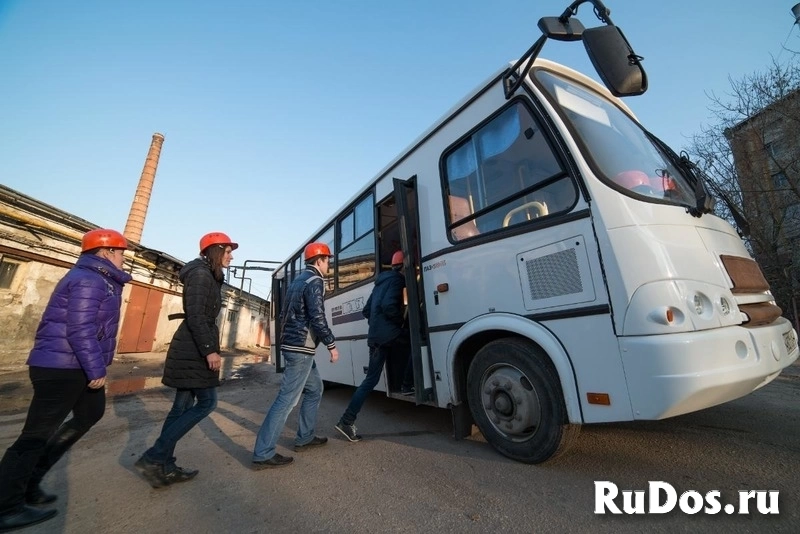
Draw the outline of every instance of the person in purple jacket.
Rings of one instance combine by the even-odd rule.
[[[81,246],[82,252],[73,268],[58,282],[43,313],[27,363],[34,393],[21,435],[7,450],[0,463],[0,533],[13,530],[51,519],[57,510],[31,507],[52,503],[58,498],[41,490],[40,484],[45,474],[104,414],[106,373],[115,353],[123,287],[132,277],[122,269],[127,241],[117,230],[95,229],[83,235]],[[73,417],[64,422],[71,411]]]

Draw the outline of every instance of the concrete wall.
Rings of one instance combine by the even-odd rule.
[[[269,306],[263,300],[254,298],[249,302],[238,298],[238,292],[224,285],[222,308],[217,319],[217,324],[220,330],[220,345],[222,349],[245,349],[249,347],[264,346],[269,346]],[[154,352],[166,351],[173,335],[182,320],[169,320],[168,315],[183,312],[182,305],[182,297],[178,295],[165,294],[163,300],[153,348]],[[262,330],[258,330],[260,323]]]
[[[263,300],[245,296],[242,298],[238,296],[238,291],[229,288],[223,291],[223,308],[217,322],[220,327],[221,346],[230,349],[239,349],[258,346],[269,346],[269,306]]]
[[[0,258],[18,265],[10,288],[0,288],[0,368],[12,368],[24,363],[32,346],[40,319],[55,286],[77,259],[80,253],[80,237],[87,231],[96,227],[87,222],[8,189],[0,184]],[[183,263],[163,253],[150,250],[137,244],[134,249],[126,252],[124,269],[141,285],[163,293],[152,350],[156,352],[166,351],[173,335],[181,321],[168,319],[168,315],[182,312],[182,286],[176,277]],[[246,293],[241,296],[236,289],[226,285],[223,292],[223,308],[217,321],[221,331],[221,347],[229,349],[244,349],[258,345],[266,337],[268,346],[268,334],[259,336],[258,324],[268,330],[268,303],[264,300]],[[121,316],[124,320],[130,297],[132,284],[127,284],[124,290]]]
[[[0,368],[17,366],[24,363],[32,346],[38,324],[55,286],[66,273],[68,269],[34,261],[20,262],[11,289],[0,289]],[[223,293],[223,307],[217,320],[221,334],[221,348],[226,349],[243,349],[260,345],[269,346],[268,321],[269,307],[263,300],[254,298],[249,304],[234,296],[238,292],[231,290]],[[169,320],[168,315],[183,312],[181,294],[165,293],[162,300],[153,346],[153,352],[165,352],[181,320]],[[123,294],[121,317],[125,317],[132,286],[126,285]]]
[[[153,344],[153,352],[161,352],[167,350],[172,337],[180,324],[181,320],[169,320],[167,315],[183,312],[182,303],[182,297],[179,295],[165,294],[163,298],[157,326],[155,340]]]
[[[26,360],[41,316],[57,283],[67,271],[67,269],[31,261],[20,263],[11,289],[0,289],[0,368],[5,364],[17,364]]]

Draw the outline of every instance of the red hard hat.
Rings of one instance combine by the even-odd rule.
[[[114,230],[108,229],[97,229],[87,232],[82,239],[81,248],[83,252],[97,248],[107,248],[128,249],[128,244],[126,238],[120,233]]]
[[[638,170],[629,170],[618,173],[614,178],[614,182],[628,189],[632,189],[636,187],[644,185],[648,186],[651,184],[647,174]]]
[[[201,253],[211,246],[214,245],[230,246],[232,250],[238,249],[238,244],[232,241],[227,234],[220,232],[212,232],[204,235],[200,240],[200,251]]]
[[[318,256],[324,256],[333,257],[327,244],[320,242],[312,242],[305,247],[304,253],[304,257],[305,261],[307,261]]]
[[[392,265],[396,265],[403,264],[404,257],[402,251],[398,250],[393,254],[391,262]]]

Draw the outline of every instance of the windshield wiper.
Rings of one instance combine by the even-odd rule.
[[[695,181],[695,190],[696,206],[687,208],[687,210],[692,216],[701,217],[703,213],[709,213],[713,212],[714,206],[714,199],[708,193],[707,186],[714,190],[712,191],[724,201],[732,216],[739,230],[740,236],[745,237],[750,235],[750,225],[746,218],[725,192],[714,181],[709,179],[705,172],[700,169],[695,163],[690,160],[686,152],[682,151],[679,158],[679,163],[682,169],[690,175]]]
[[[679,158],[679,163],[681,168],[694,179],[695,190],[694,191],[696,204],[687,208],[688,213],[695,217],[700,217],[704,214],[713,212],[715,203],[714,199],[708,192],[704,178],[704,174],[689,158],[687,152],[681,151]]]

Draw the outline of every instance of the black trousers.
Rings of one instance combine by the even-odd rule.
[[[21,435],[7,450],[0,464],[0,514],[16,509],[23,504],[26,490],[38,486],[43,477],[68,449],[102,418],[105,410],[105,388],[90,389],[85,374],[80,369],[57,369],[37,367],[30,367],[29,372],[34,391],[33,397]],[[73,417],[64,422],[71,411]]]

